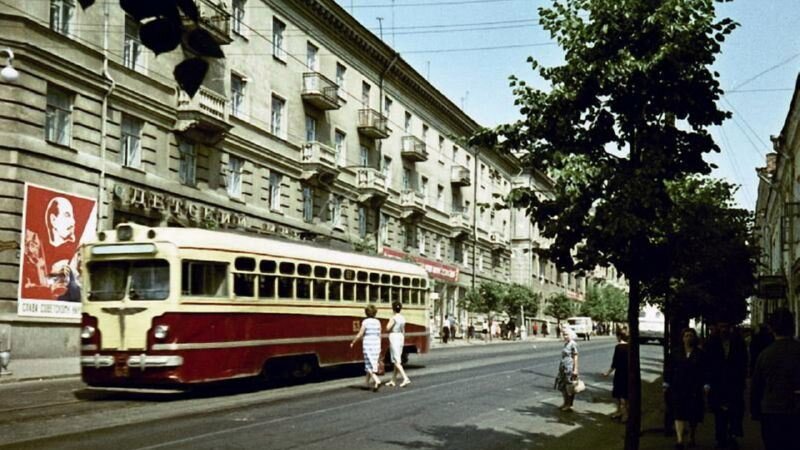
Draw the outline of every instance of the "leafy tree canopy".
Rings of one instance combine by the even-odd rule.
[[[545,309],[545,314],[550,316],[556,318],[559,323],[569,317],[573,316],[577,308],[572,300],[567,297],[564,293],[558,293],[548,297]]]

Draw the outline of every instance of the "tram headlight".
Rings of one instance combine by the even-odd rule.
[[[167,336],[169,327],[166,325],[158,325],[154,328],[154,332],[153,334],[156,339],[165,339]]]
[[[82,328],[81,333],[80,335],[82,339],[87,340],[85,339],[90,339],[95,335],[96,329],[92,326],[87,325]]]

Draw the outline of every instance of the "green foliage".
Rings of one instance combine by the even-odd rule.
[[[509,285],[495,281],[481,282],[475,290],[469,290],[460,301],[459,306],[471,312],[481,313],[489,315],[504,312],[511,317],[517,317],[520,311],[520,307],[524,308],[526,315],[534,315],[538,313],[540,295],[529,288],[519,284],[513,284]]]
[[[533,292],[533,290],[526,286],[515,283],[508,286],[502,302],[505,312],[511,317],[517,316],[520,312],[520,307],[524,308],[525,315],[535,316],[538,313],[541,294]]]
[[[627,300],[626,293],[620,289],[612,285],[605,283],[600,284],[590,284],[587,290],[584,303],[581,306],[580,315],[592,317],[595,321],[606,322],[622,322],[626,321],[626,312]]]
[[[576,311],[575,303],[567,297],[564,293],[558,293],[551,296],[547,299],[545,310],[545,314],[555,318],[560,322],[565,319],[574,315]]]

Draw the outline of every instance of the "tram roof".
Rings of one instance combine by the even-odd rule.
[[[156,234],[155,241],[170,241],[183,248],[191,247],[212,250],[222,250],[269,255],[279,258],[291,258],[326,264],[349,266],[367,269],[400,272],[416,276],[427,277],[427,272],[418,265],[398,259],[333,249],[317,244],[296,242],[287,239],[236,232],[210,230],[197,228],[157,227],[142,227],[146,230],[153,230]]]

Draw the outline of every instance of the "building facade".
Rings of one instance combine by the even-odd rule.
[[[800,300],[797,295],[800,290],[800,227],[800,186],[797,181],[798,167],[800,160],[800,136],[798,128],[800,124],[800,75],[798,77],[789,110],[780,135],[772,137],[773,149],[766,156],[766,166],[756,169],[759,181],[755,215],[755,240],[759,248],[758,271],[759,287],[756,297],[751,302],[751,322],[756,325],[763,322],[776,307],[789,307],[795,315],[796,328],[800,330]]]
[[[465,321],[457,301],[474,283],[489,279],[510,282],[512,271],[512,211],[490,207],[510,190],[519,165],[513,157],[464,147],[465,139],[479,126],[384,43],[331,0],[197,0],[204,26],[222,47],[227,57],[213,61],[202,85],[193,99],[178,89],[171,72],[183,58],[180,50],[156,56],[141,44],[138,23],[109,1],[82,11],[74,0],[51,0],[0,6],[1,46],[14,50],[19,79],[13,83],[0,81],[1,187],[0,219],[0,346],[12,347],[17,358],[77,354],[80,306],[64,293],[36,294],[37,281],[26,273],[27,245],[40,243],[53,252],[61,244],[76,246],[97,231],[128,221],[153,226],[200,227],[237,230],[321,242],[333,247],[358,249],[417,261],[429,271],[437,297],[431,319],[434,330],[446,313]],[[65,239],[46,231],[61,223]],[[75,217],[60,220],[67,205]]]

